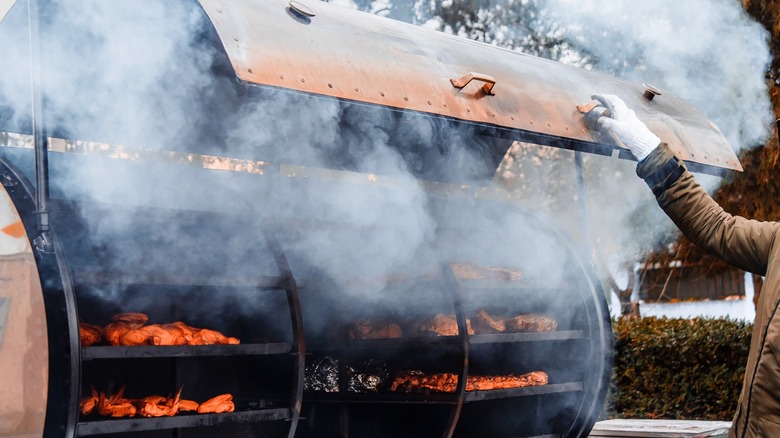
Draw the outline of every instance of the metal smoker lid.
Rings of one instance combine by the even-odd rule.
[[[0,23],[4,18],[5,16],[14,4],[15,4],[16,0],[0,0]]]
[[[312,0],[289,1],[285,0],[199,0],[216,29],[238,79],[248,83],[276,87],[346,100],[424,113],[497,128],[507,137],[605,155],[618,151],[621,157],[630,158],[629,152],[607,141],[594,138],[577,106],[589,103],[594,92],[619,95],[654,132],[696,170],[718,174],[724,169],[743,170],[734,151],[720,131],[690,104],[668,92],[552,61],[519,53],[347,8]]]
[[[719,129],[687,102],[666,91],[458,37],[347,8],[312,0],[198,0],[216,29],[237,77],[247,83],[281,88],[328,97],[445,117],[456,121],[496,128],[502,137],[604,155],[618,154],[622,158],[632,158],[629,152],[611,142],[594,137],[577,106],[589,103],[594,92],[619,95],[650,128],[696,171],[719,174],[726,170],[743,170],[736,155]],[[0,0],[1,21],[17,0]]]

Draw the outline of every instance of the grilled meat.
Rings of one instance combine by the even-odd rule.
[[[88,415],[96,410],[100,415],[110,417],[132,417],[137,416],[150,417],[173,416],[181,412],[218,413],[233,412],[235,408],[231,394],[224,394],[213,398],[202,404],[192,400],[181,399],[182,387],[177,391],[175,395],[167,397],[154,395],[138,399],[128,399],[124,397],[124,385],[116,394],[107,397],[104,393],[92,389],[92,395],[81,400],[80,407],[83,415]]]
[[[142,407],[147,404],[163,404],[169,399],[163,396],[157,395],[152,395],[144,398],[132,400],[133,404],[140,409]]]
[[[127,333],[134,329],[130,325],[124,322],[119,321],[115,321],[107,325],[104,329],[105,338],[109,345],[117,346],[121,344],[120,339]]]
[[[144,325],[149,319],[148,315],[141,313],[123,313],[114,315],[112,319],[116,322],[122,322],[128,325],[132,328],[138,328]]]
[[[205,345],[224,344],[237,345],[241,342],[236,338],[228,337],[217,331],[208,329],[200,329],[192,335],[192,345]]]
[[[457,336],[458,332],[457,321],[455,316],[451,314],[447,315],[443,314],[436,314],[432,320],[419,322],[416,325],[417,332],[424,334],[434,333],[440,336]],[[470,335],[475,333],[471,325],[471,321],[467,319],[467,331]]]
[[[479,310],[472,320],[473,326],[477,334],[500,333],[506,331],[506,320],[503,318],[495,318],[490,315],[484,310]]]
[[[553,318],[547,316],[535,314],[526,314],[507,319],[505,324],[507,332],[544,332],[555,331],[557,328],[557,321]]]
[[[409,374],[398,377],[392,383],[390,387],[390,391],[397,391],[410,393],[415,392],[421,392],[424,390],[431,390],[445,392],[454,392],[458,381],[458,375],[451,373],[443,373],[427,375],[420,372],[410,372]]]
[[[548,384],[549,380],[547,373],[540,371],[536,371],[517,376],[513,375],[501,376],[470,376],[467,380],[466,391],[476,391],[517,388],[531,386],[539,386]]]
[[[193,336],[197,329],[190,327],[182,322],[178,321],[173,323],[167,324],[163,324],[162,327],[163,328],[171,333],[175,338],[174,345],[191,345],[193,341]]]
[[[99,413],[104,416],[115,417],[132,417],[136,415],[137,409],[130,400],[124,398],[123,396],[125,388],[123,386],[117,393],[111,396],[107,397],[101,392],[99,396],[97,407]]]
[[[99,399],[99,394],[93,387],[92,389],[91,396],[83,398],[80,402],[80,410],[82,415],[88,415],[92,413],[98,405]]]
[[[84,323],[79,327],[83,346],[93,345],[99,343],[104,339],[109,345],[118,346],[133,346],[148,345],[165,346],[188,345],[241,344],[237,338],[228,337],[219,332],[214,330],[191,327],[180,321],[167,324],[154,324],[144,325],[148,320],[148,316],[142,313],[125,313],[114,315],[112,322],[103,329],[99,327]]]
[[[179,402],[179,412],[196,412],[199,406],[199,403],[196,402],[191,400],[181,399]]]
[[[557,328],[557,321],[551,317],[531,313],[519,315],[509,318],[491,316],[484,310],[480,310],[475,315],[472,321],[476,332],[480,334],[512,332],[542,332],[555,331]]]
[[[232,394],[222,394],[200,404],[197,409],[197,413],[219,413],[232,412],[235,410],[235,406],[232,400]]]
[[[120,337],[119,341],[119,345],[126,346],[155,345],[154,340],[144,331],[139,329],[135,329],[127,332]],[[159,345],[159,338],[157,338],[157,342]]]
[[[147,397],[139,401],[140,406],[138,410],[138,414],[145,417],[173,416],[178,412],[180,403],[181,387],[173,398],[169,397],[153,396]]]
[[[445,392],[455,392],[458,381],[458,376],[452,373],[442,373],[426,375],[419,372],[411,372],[394,380],[390,387],[391,391],[411,393],[428,391]],[[513,375],[499,376],[468,376],[466,384],[466,391],[478,391],[516,388],[545,385],[548,383],[548,375],[542,371],[536,371],[518,376]]]
[[[366,320],[355,323],[348,331],[348,338],[357,340],[362,339],[381,339],[400,338],[403,336],[401,326],[398,324],[393,322],[380,320]]]
[[[147,325],[131,331],[124,335],[120,341],[124,345],[130,346],[135,345],[160,345],[164,346],[183,345],[186,340],[184,337],[177,337],[176,332],[168,330],[157,324]]]
[[[94,345],[99,344],[103,341],[104,336],[103,332],[103,328],[92,324],[81,322],[79,325],[79,330],[82,347],[86,347]]]
[[[109,344],[115,346],[122,345],[121,340],[123,336],[132,330],[142,327],[148,320],[148,315],[141,313],[124,313],[122,314],[117,314],[113,316],[113,322],[107,325],[104,330],[106,338]],[[137,341],[137,336],[133,338]],[[143,345],[135,343],[134,345]]]

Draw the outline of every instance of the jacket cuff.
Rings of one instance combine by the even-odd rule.
[[[644,180],[657,198],[664,192],[676,181],[678,180],[687,169],[682,160],[675,156],[666,143],[662,143],[638,164],[636,171],[638,176]]]

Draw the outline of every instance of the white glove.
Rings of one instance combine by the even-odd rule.
[[[618,97],[614,95],[605,94],[603,95],[593,95],[592,98],[600,102],[609,111],[603,116],[598,118],[598,122],[602,129],[613,135],[626,147],[631,151],[638,161],[642,161],[645,158],[661,143],[660,138],[651,132],[643,122],[639,120],[634,111],[628,108],[626,104]]]

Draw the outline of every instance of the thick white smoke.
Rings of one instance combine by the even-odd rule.
[[[447,32],[625,78],[638,83],[647,82],[689,101],[720,128],[736,152],[759,145],[766,141],[772,129],[772,113],[765,78],[770,56],[767,31],[748,16],[739,1],[719,0],[617,2],[605,0],[486,0],[475,2],[416,0],[412,21]],[[598,262],[607,258],[620,260],[619,264],[629,264],[649,248],[674,238],[675,227],[658,209],[650,192],[634,174],[634,164],[605,158],[585,156],[585,165],[590,243],[601,252],[595,255]],[[572,153],[517,143],[506,159],[498,175],[518,200],[531,207],[551,212],[575,233],[582,232],[585,217],[570,213],[579,200]],[[400,19],[408,17],[379,2],[355,0],[354,4],[366,10]],[[713,189],[721,182],[716,178],[700,175],[696,177],[706,188]]]
[[[44,72],[50,123],[66,128],[66,134],[111,142],[113,138],[136,146],[183,150],[195,145],[218,155],[222,151],[279,163],[301,161],[316,168],[343,165],[361,172],[376,172],[400,180],[400,190],[376,191],[348,185],[335,185],[326,198],[321,191],[291,193],[286,186],[262,195],[269,205],[293,215],[314,205],[323,219],[357,224],[352,240],[329,245],[337,252],[304,251],[317,266],[324,266],[335,275],[344,275],[346,267],[378,276],[408,262],[406,255],[423,251],[435,229],[427,211],[428,200],[411,174],[419,170],[393,140],[394,136],[424,139],[452,145],[453,163],[464,166],[476,161],[474,136],[448,132],[429,122],[407,117],[395,122],[382,112],[356,111],[328,102],[299,101],[294,94],[279,93],[273,103],[230,105],[239,99],[211,71],[216,53],[201,38],[205,19],[195,3],[147,1],[57,3],[42,42]],[[766,32],[743,13],[739,2],[722,0],[627,2],[547,0],[503,0],[464,3],[480,9],[470,20],[447,24],[442,17],[431,17],[431,11],[449,11],[460,6],[459,2],[342,0],[337,3],[415,22],[471,37],[468,26],[479,28],[479,39],[651,84],[687,99],[715,121],[735,148],[750,147],[766,138],[771,117],[763,77],[768,59]],[[671,226],[654,207],[650,193],[634,175],[632,163],[594,157],[585,159],[592,240],[597,246],[631,254],[669,233]],[[557,210],[571,212],[579,199],[570,152],[535,156],[514,169],[532,195],[526,205],[566,220]],[[29,60],[27,56],[26,11],[18,5],[0,27],[0,43],[4,49],[4,67],[0,77],[0,97],[15,111],[0,113],[0,119],[11,116],[19,126],[29,121]],[[79,167],[70,180],[79,191],[88,188],[92,197],[142,202],[153,196],[155,205],[166,205],[166,196],[206,203],[221,199],[216,195],[200,195],[184,184],[169,194],[155,189],[155,181],[127,180],[111,167]],[[312,239],[334,243],[325,230],[314,230]],[[258,197],[243,187],[231,187],[250,202]],[[583,218],[571,213],[570,228],[576,230]],[[144,190],[127,194],[130,185]],[[218,130],[198,129],[216,123]],[[309,248],[329,247],[313,241]],[[397,126],[395,133],[382,127]]]
[[[561,37],[574,41],[591,55],[593,69],[622,76],[633,81],[651,83],[687,100],[709,117],[722,131],[736,151],[762,144],[767,138],[772,122],[772,113],[765,78],[766,70],[771,60],[768,48],[768,32],[746,14],[740,2],[729,0],[700,0],[680,2],[665,0],[634,2],[546,0],[543,6],[550,11],[550,20],[561,22]]]
[[[388,112],[341,106],[334,101],[307,98],[293,93],[242,89],[241,93],[259,93],[253,97],[236,96],[237,82],[231,71],[212,71],[219,59],[219,42],[205,40],[214,32],[197,2],[143,1],[54,2],[44,13],[41,31],[41,57],[47,121],[55,136],[127,145],[132,150],[196,151],[241,158],[260,159],[277,165],[302,164],[314,169],[345,167],[394,179],[390,186],[371,184],[363,178],[360,183],[319,184],[303,182],[290,184],[265,179],[258,185],[232,182],[212,172],[207,179],[185,167],[144,164],[140,167],[114,160],[60,158],[59,154],[51,154],[54,195],[114,204],[185,208],[230,212],[238,210],[243,202],[265,217],[292,217],[303,221],[313,218],[324,223],[350,224],[345,231],[313,226],[299,237],[293,250],[338,282],[345,283],[360,276],[377,280],[369,287],[380,290],[388,274],[410,264],[410,257],[423,251],[434,227],[426,209],[428,200],[401,155],[388,144]],[[5,68],[0,74],[0,117],[6,116],[5,124],[27,132],[30,124],[30,65],[26,8],[20,2],[0,27],[0,46],[8,48]],[[129,229],[135,219],[120,210],[91,224],[91,237],[110,240]],[[113,266],[173,263],[161,253],[144,250],[134,254],[129,246],[121,251],[122,260],[105,260]],[[206,236],[186,248],[187,256],[177,261],[208,264],[208,252],[195,249],[201,245],[234,245]],[[173,244],[183,232],[175,222],[150,231],[161,246]],[[230,250],[239,255],[254,245],[247,237]],[[411,122],[419,129],[426,130],[426,122]],[[249,226],[258,219],[246,216]]]
[[[664,0],[640,2],[546,0],[542,3],[549,12],[549,21],[560,23],[560,37],[570,41],[586,55],[585,67],[624,77],[638,83],[646,82],[657,86],[690,102],[720,128],[736,152],[762,144],[766,141],[772,127],[772,112],[765,77],[770,58],[767,31],[745,14],[740,2],[727,0],[704,0],[677,2]],[[660,212],[646,187],[633,174],[633,166],[611,160],[591,159],[588,163],[588,190],[594,246],[625,260],[631,260],[638,254],[676,235],[674,226]],[[721,183],[717,178],[698,175],[697,180],[710,190]]]

